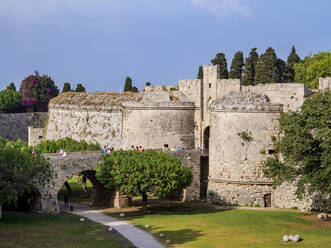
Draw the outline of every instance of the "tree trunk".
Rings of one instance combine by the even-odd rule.
[[[2,205],[0,203],[0,220],[2,217]]]
[[[72,190],[68,182],[66,181],[64,184],[69,194],[72,194]]]
[[[85,194],[85,198],[86,197],[88,196],[88,192],[86,184],[86,176],[83,176],[82,183],[82,187]]]
[[[81,173],[83,174],[91,181],[93,188],[93,199],[92,206],[101,207],[114,207],[114,202],[115,192],[116,191],[107,189],[96,179],[95,175],[95,171],[85,171]]]
[[[148,197],[146,193],[142,193],[142,208],[143,212],[146,212],[147,210],[147,201]]]

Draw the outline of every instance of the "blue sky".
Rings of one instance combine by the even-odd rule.
[[[196,78],[199,64],[208,64],[217,52],[225,52],[229,66],[236,51],[241,50],[246,58],[252,47],[257,47],[260,55],[267,47],[272,46],[280,58],[286,60],[293,43],[302,58],[310,52],[325,51],[331,48],[331,1],[327,0],[171,0],[164,1],[158,0],[0,0],[0,90],[13,81],[18,89],[22,79],[38,70],[40,74],[49,74],[61,91],[64,82],[71,82],[72,87],[81,81],[88,91],[119,91],[123,87],[126,76],[133,78],[133,84],[142,89],[148,80],[154,85],[177,84],[179,79]]]

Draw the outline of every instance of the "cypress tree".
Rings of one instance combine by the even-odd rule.
[[[254,85],[255,70],[256,64],[259,58],[259,56],[257,52],[256,53],[257,48],[252,48],[247,58],[245,58],[245,68],[243,72],[242,79],[243,86],[244,85]]]
[[[151,86],[151,83],[150,82],[146,82],[146,86]]]
[[[71,91],[71,86],[69,82],[66,82],[66,84],[65,82],[62,90],[62,93]]]
[[[9,86],[8,85],[6,89],[9,90],[16,91],[16,88],[14,82],[11,82]]]
[[[227,79],[228,77],[228,71],[226,58],[224,53],[218,53],[215,58],[211,60],[211,63],[214,65],[219,65],[220,67],[220,79]]]
[[[243,52],[239,51],[234,55],[234,57],[232,61],[229,76],[229,78],[237,79],[241,79],[242,77],[243,66],[244,66]]]
[[[197,79],[203,79],[203,67],[201,66],[199,66],[199,71],[198,72]]]
[[[131,90],[131,92],[138,92],[138,88],[135,86],[133,86]]]
[[[277,57],[273,48],[270,47],[266,49],[266,51],[260,57],[257,63],[255,68],[255,72],[254,83],[256,84],[277,83],[279,77],[278,73],[277,64]]]
[[[287,77],[289,82],[293,82],[294,80],[295,72],[294,68],[295,64],[300,62],[301,61],[300,57],[296,54],[296,51],[294,46],[293,45],[290,53],[287,59],[287,68],[288,72],[287,73]]]
[[[286,62],[279,58],[277,58],[277,72],[278,78],[277,82],[281,83],[285,83],[289,82],[288,75],[289,75],[288,70],[286,63]]]
[[[76,92],[86,92],[85,87],[80,83],[78,83],[76,88]]]
[[[129,77],[127,77],[125,81],[124,92],[131,91],[132,91],[132,79]]]

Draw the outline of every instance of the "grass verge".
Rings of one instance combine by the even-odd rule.
[[[131,243],[118,233],[105,231],[105,226],[86,220],[84,222],[80,222],[80,217],[68,214],[50,215],[41,215],[29,213],[13,212],[4,212],[3,219],[0,219],[0,247],[3,248],[33,248],[60,248],[87,248],[91,247],[106,248],[110,247],[115,248],[134,247]]]

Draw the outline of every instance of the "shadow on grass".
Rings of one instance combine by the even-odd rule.
[[[160,229],[164,228],[162,227],[157,227],[152,225],[150,228],[146,229],[144,226],[140,225],[136,225],[136,227],[140,228],[142,230],[148,231],[153,230],[153,235],[158,238],[158,240],[164,243],[165,243],[166,240],[170,240],[172,245],[173,244],[183,244],[197,240],[201,237],[204,236],[203,232],[199,230],[185,229],[172,231],[170,230],[165,230],[161,231]],[[161,234],[165,235],[163,237],[159,237],[160,233]]]
[[[234,209],[230,207],[223,207],[201,202],[199,201],[185,202],[173,201],[165,200],[153,199],[148,201],[148,208],[147,213],[143,211],[140,204],[140,200],[133,201],[133,206],[131,207],[116,209],[117,208],[104,209],[104,213],[115,217],[119,217],[120,213],[125,213],[125,217],[120,219],[129,220],[140,218],[149,215],[159,214],[162,215],[192,215],[214,213],[228,211]]]

